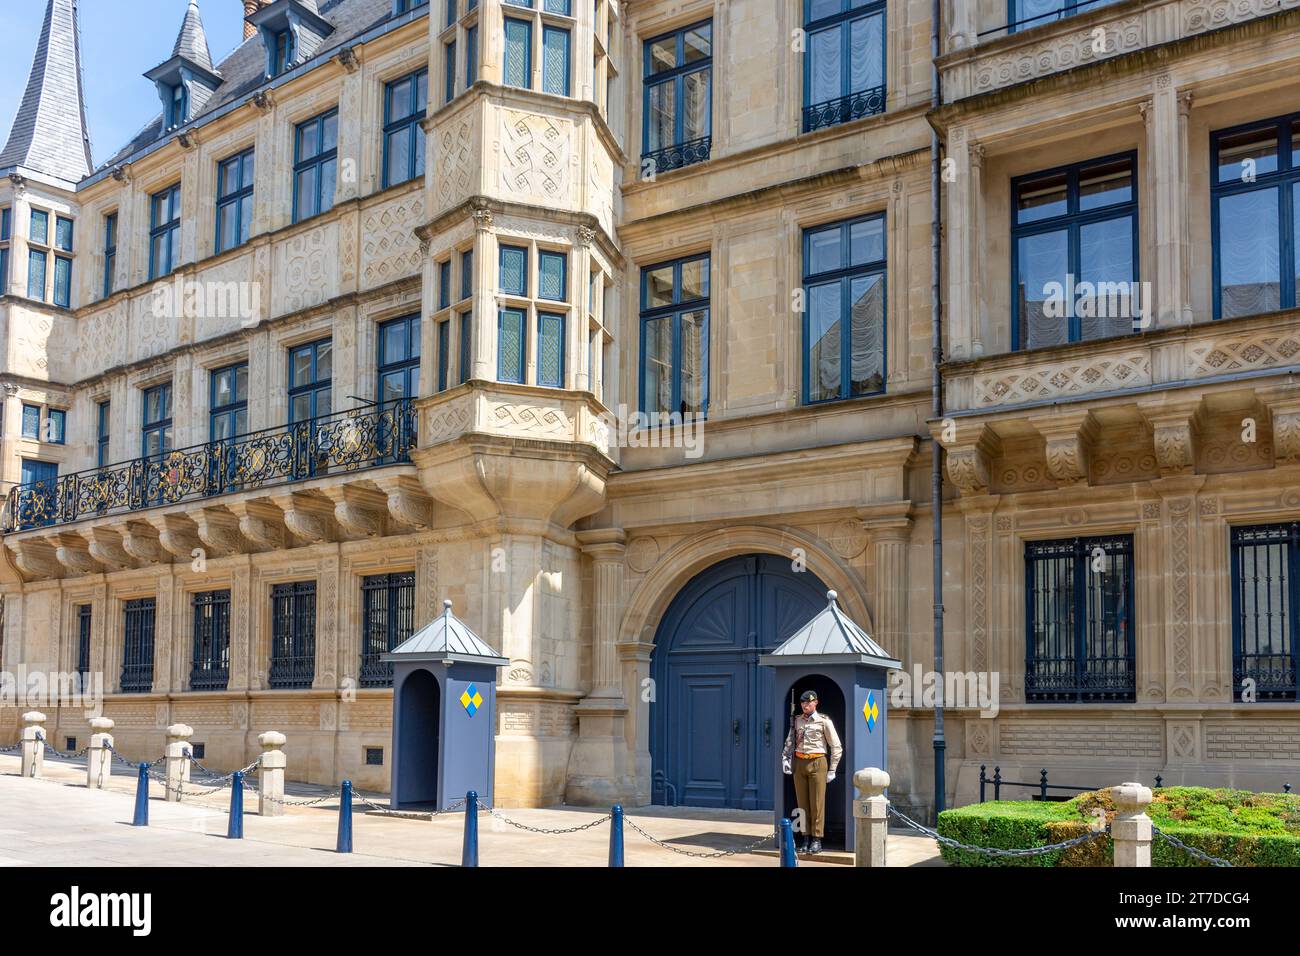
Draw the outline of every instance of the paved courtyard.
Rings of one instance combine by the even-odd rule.
[[[406,819],[361,812],[363,804],[354,805],[354,853],[336,854],[337,799],[329,799],[315,807],[291,806],[282,817],[259,817],[256,795],[246,796],[244,840],[226,840],[229,788],[176,805],[164,802],[161,785],[152,786],[148,829],[132,827],[135,771],[117,766],[104,791],[86,789],[83,761],[46,760],[42,779],[22,779],[17,755],[0,754],[0,866],[459,866],[464,814],[454,813],[429,819]],[[569,834],[532,834],[485,815],[480,820],[480,865],[485,866],[606,866],[608,850],[608,824]],[[696,810],[650,807],[628,812],[626,817],[666,844],[684,852],[707,853],[745,846],[770,831],[770,816],[761,812]],[[625,825],[625,854],[627,866],[778,866],[775,856],[745,852],[713,860],[694,857],[656,846]],[[890,866],[943,866],[933,840],[902,832],[890,832]],[[505,810],[510,820],[533,827],[567,828],[600,818],[602,812],[580,808]],[[310,800],[330,792],[321,788],[289,784],[289,800]],[[837,866],[829,862],[801,861],[800,865]],[[369,795],[377,804],[386,805],[386,797]]]

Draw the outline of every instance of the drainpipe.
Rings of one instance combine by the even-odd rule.
[[[944,729],[943,682],[944,665],[943,600],[943,554],[942,539],[944,451],[939,441],[932,439],[931,503],[933,538],[932,547],[933,641],[934,673],[938,675],[934,716],[934,797],[935,817],[945,809],[946,782],[944,761],[946,746]],[[938,131],[931,127],[931,209],[932,389],[932,419],[940,420],[944,412],[941,367],[942,358],[941,295],[941,212],[940,193],[941,189],[940,140]],[[940,52],[941,0],[932,0],[931,7],[931,109],[936,110],[941,106],[940,77],[937,62]]]

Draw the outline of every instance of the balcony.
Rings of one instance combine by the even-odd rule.
[[[885,86],[877,87],[852,93],[846,96],[805,107],[803,111],[803,132],[811,132],[884,112],[885,106]]]
[[[711,152],[711,135],[643,154],[642,159],[642,169],[651,174],[664,173],[709,160]]]
[[[409,452],[416,442],[416,418],[411,399],[404,399],[250,433],[109,466],[82,471],[12,488],[8,494],[0,531],[8,533],[67,524],[91,517],[101,517],[258,489],[377,466],[409,461]]]

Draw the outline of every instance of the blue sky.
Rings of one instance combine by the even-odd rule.
[[[189,0],[79,0],[83,66],[91,140],[96,165],[112,155],[161,110],[154,86],[141,74],[169,58]],[[46,0],[0,0],[0,142],[7,137],[24,92],[46,7]],[[200,8],[214,62],[218,62],[242,42],[242,3],[238,0],[200,0]]]

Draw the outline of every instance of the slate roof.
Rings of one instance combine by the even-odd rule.
[[[383,660],[396,660],[402,658],[415,658],[453,660],[470,660],[487,663],[506,664],[509,660],[501,656],[451,612],[452,602],[446,599],[443,613],[384,656]]]
[[[173,50],[173,57],[178,56],[197,64],[210,72],[213,68],[209,47],[201,18],[197,0],[191,0]]]
[[[7,142],[0,154],[0,169],[19,166],[76,183],[88,175],[92,167],[90,141],[85,115],[79,32],[75,0],[48,0],[45,17],[27,86]]]
[[[783,663],[795,658],[802,660],[851,659],[888,668],[898,668],[902,664],[879,645],[839,608],[835,591],[828,591],[828,606],[792,635],[770,654],[763,656],[762,662]]]
[[[316,8],[322,18],[335,28],[307,64],[325,60],[358,36],[393,18],[392,0],[314,0],[304,6]],[[223,78],[221,84],[191,121],[196,122],[230,103],[247,97],[267,81],[265,47],[260,36],[254,36],[243,43],[212,68]],[[123,163],[134,153],[151,145],[164,136],[161,108],[158,114],[130,141],[97,168],[103,169]],[[183,27],[178,47],[186,35]],[[151,95],[152,91],[142,90],[141,96]],[[69,4],[72,0],[55,0]]]

